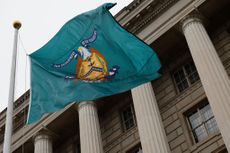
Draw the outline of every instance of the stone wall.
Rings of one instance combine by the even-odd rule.
[[[172,79],[172,72],[175,68],[173,67],[179,67],[182,65],[178,64],[177,66],[172,66],[166,70],[163,76],[159,79],[153,82],[153,86],[156,96],[162,117],[163,122],[171,151],[174,153],[196,153],[200,152],[205,153],[218,152],[225,147],[222,139],[220,133],[218,133],[209,136],[206,140],[196,143],[193,141],[192,136],[189,130],[184,113],[200,102],[206,98],[205,93],[200,81],[197,82],[190,87],[186,90],[180,93],[178,93]],[[224,65],[229,75],[230,75],[230,43],[229,22],[214,32],[211,37],[213,42]],[[171,65],[177,65],[174,63],[180,63],[181,59],[179,58]],[[189,50],[188,55],[184,55],[188,60],[193,59],[189,55]]]
[[[135,146],[135,145],[140,143],[138,132],[136,125],[130,129],[126,131],[124,129],[122,124],[121,113],[122,109],[131,104],[132,102],[131,98],[126,97],[126,99],[124,96],[124,101],[120,101],[116,103],[100,117],[100,122],[102,135],[102,139],[105,152],[106,153],[124,153],[128,150]]]

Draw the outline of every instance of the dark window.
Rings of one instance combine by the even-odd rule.
[[[227,149],[226,148],[221,151],[217,153],[228,153]]]
[[[211,134],[218,132],[218,127],[215,119],[210,106],[207,100],[205,100],[202,104],[194,108],[190,111],[188,112],[187,116],[186,116],[190,126],[191,132],[193,136],[196,143],[201,141],[205,139]]]
[[[136,124],[134,111],[133,106],[134,105],[130,104],[128,106],[124,108],[121,114],[122,118],[123,126],[125,131],[133,127],[134,127],[135,123]]]
[[[80,153],[81,152],[80,143],[77,143],[76,146],[76,153]]]
[[[127,153],[143,153],[142,150],[141,144],[139,144],[135,146],[126,152]]]
[[[175,71],[173,75],[175,82],[175,83],[179,92],[182,92],[183,91],[194,83],[199,80],[199,76],[197,72],[196,68],[193,62],[190,62],[184,65],[179,69],[177,69],[176,73]]]
[[[20,112],[14,116],[13,125],[13,133],[17,132],[17,131],[23,127],[26,123],[26,119],[28,111],[28,109],[26,108],[24,109]]]
[[[1,127],[0,130],[0,145],[2,143],[4,139],[5,127]],[[5,126],[5,125],[4,124],[4,126]]]

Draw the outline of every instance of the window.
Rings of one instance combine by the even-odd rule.
[[[126,152],[127,153],[143,153],[142,150],[141,144],[139,142],[139,144],[135,146]]]
[[[122,113],[121,113],[123,125],[125,131],[133,127],[134,127],[135,123],[136,124],[134,111],[133,106],[134,105],[130,104],[126,107],[124,108],[126,109],[123,109]]]
[[[5,127],[4,128],[5,124],[3,127],[0,127],[0,145],[2,143],[4,139]]]
[[[19,129],[23,128],[24,125],[25,127],[27,115],[28,113],[28,107],[25,107],[25,108],[15,115],[14,114],[13,121],[13,133],[17,132]]]
[[[194,138],[194,141],[197,143],[205,139],[211,134],[218,132],[219,130],[210,106],[207,100],[205,100],[202,104],[196,107],[187,113],[187,117],[186,115],[191,131],[191,132]]]
[[[225,149],[219,152],[220,153],[228,153],[227,149],[225,147]]]
[[[194,83],[199,80],[199,77],[195,66],[193,62],[192,61],[184,65],[179,69],[175,72],[174,73],[173,75],[175,83],[179,92],[182,92],[183,91]]]
[[[79,153],[81,152],[80,143],[77,143],[76,146],[76,151],[74,152]]]

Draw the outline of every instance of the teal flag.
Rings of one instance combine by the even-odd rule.
[[[30,55],[31,65],[31,95],[28,122],[30,124],[40,119],[45,113],[58,111],[67,105],[73,102],[79,102],[89,100],[95,100],[99,98],[123,92],[142,84],[158,78],[161,75],[157,72],[162,68],[160,62],[155,52],[150,47],[133,35],[121,27],[112,16],[108,10],[115,5],[108,3],[88,12],[79,15],[67,22],[51,40],[41,48]]]

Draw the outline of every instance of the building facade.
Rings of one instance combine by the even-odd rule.
[[[162,76],[158,79],[140,86],[124,93],[103,98],[93,102],[82,102],[79,104],[71,104],[61,111],[51,114],[45,115],[41,120],[34,124],[30,125],[25,124],[28,110],[29,90],[17,100],[14,105],[14,124],[12,140],[12,153],[19,153],[131,153],[227,153],[230,148],[230,83],[229,79],[230,71],[230,0],[134,0],[132,3],[123,9],[115,16],[117,21],[126,29],[136,35],[152,47],[157,52],[162,63]],[[5,127],[6,109],[0,113],[0,152],[2,152]]]

